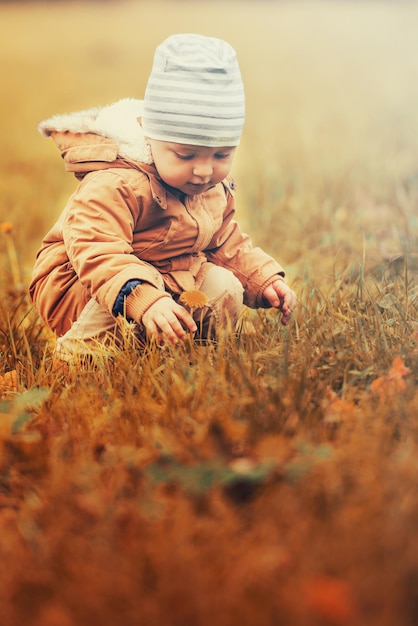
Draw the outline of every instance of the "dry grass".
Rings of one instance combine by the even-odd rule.
[[[3,34],[0,61],[7,77],[2,96],[0,210],[1,301],[0,310],[0,600],[3,626],[156,626],[236,626],[412,626],[418,620],[418,462],[418,402],[417,109],[418,99],[416,23],[418,8],[413,2],[381,3],[172,2],[7,4],[0,7]],[[239,217],[255,241],[280,259],[301,299],[293,325],[284,329],[276,311],[244,312],[242,333],[213,346],[150,347],[141,354],[130,349],[97,355],[96,363],[54,372],[50,364],[54,341],[31,308],[26,293],[34,255],[42,237],[76,183],[63,169],[53,145],[36,135],[36,122],[53,114],[105,103],[127,96],[141,97],[155,45],[173,31],[198,31],[226,38],[237,48],[247,89],[248,121],[234,172],[239,181]]]

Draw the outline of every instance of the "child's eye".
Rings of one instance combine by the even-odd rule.
[[[226,159],[230,157],[230,153],[217,153],[216,155],[215,153],[215,158],[218,159]]]
[[[176,157],[182,160],[188,161],[186,160],[191,160],[194,158],[194,154],[183,154],[175,152]]]

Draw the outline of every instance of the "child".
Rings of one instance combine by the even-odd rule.
[[[54,140],[61,152],[67,171],[73,172],[80,182],[59,219],[45,237],[37,257],[30,288],[30,294],[43,320],[58,335],[57,352],[61,358],[70,359],[74,354],[121,333],[115,318],[123,316],[132,323],[137,336],[175,343],[192,333],[201,338],[216,336],[220,329],[235,325],[243,303],[250,307],[278,307],[282,312],[282,324],[287,323],[296,305],[296,295],[285,283],[283,268],[262,250],[254,247],[233,219],[235,184],[229,174],[244,122],[245,106],[243,85],[234,50],[223,40],[192,34],[172,35],[157,48],[143,101],[127,99],[106,107],[54,117],[40,124],[40,131]],[[181,294],[198,289],[205,299],[195,311],[182,304]]]

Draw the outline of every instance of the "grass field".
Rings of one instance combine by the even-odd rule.
[[[0,178],[0,484],[0,609],[2,626],[292,626],[414,626],[418,619],[418,166],[418,4],[411,2],[174,1],[25,3],[0,5],[2,80]],[[238,52],[247,93],[247,122],[233,173],[238,180],[238,218],[254,240],[281,261],[301,301],[293,322],[284,329],[276,311],[244,312],[242,336],[225,338],[217,348],[189,345],[114,352],[111,362],[99,358],[96,370],[71,368],[65,374],[50,369],[54,341],[32,309],[26,293],[37,248],[77,182],[65,172],[56,147],[36,133],[37,122],[54,114],[109,103],[123,97],[142,97],[155,46],[173,31],[216,35],[229,40]]]

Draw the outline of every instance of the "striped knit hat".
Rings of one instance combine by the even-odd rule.
[[[234,49],[226,42],[220,39],[193,34],[180,34],[171,36],[158,46],[155,53],[153,66],[145,92],[142,124],[145,135],[153,139],[209,147],[235,146],[239,144],[245,117],[245,95],[240,72]]]

